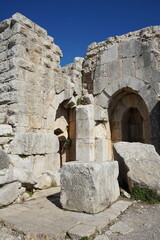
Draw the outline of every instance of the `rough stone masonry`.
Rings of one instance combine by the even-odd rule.
[[[0,156],[4,156],[0,161],[0,195],[5,194],[15,196],[0,205],[6,205],[16,201],[20,202],[27,198],[25,190],[41,189],[49,187],[53,184],[59,184],[60,170],[63,163],[71,161],[88,162],[105,162],[114,160],[112,144],[120,141],[152,144],[158,153],[160,153],[160,67],[160,26],[154,26],[120,36],[112,37],[100,43],[91,43],[84,58],[76,57],[72,63],[64,67],[60,67],[61,50],[54,42],[53,38],[47,35],[47,31],[17,12],[10,18],[0,23],[0,145],[1,149]],[[16,194],[12,195],[13,183]]]

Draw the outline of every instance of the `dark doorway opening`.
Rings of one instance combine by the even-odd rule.
[[[123,115],[122,120],[122,140],[128,142],[144,142],[143,135],[143,118],[138,109],[134,108],[128,108]]]

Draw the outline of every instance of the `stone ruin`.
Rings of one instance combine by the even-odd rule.
[[[160,26],[154,26],[120,36],[111,37],[100,43],[95,42],[90,45],[84,58],[76,57],[72,63],[64,67],[60,67],[61,50],[54,42],[53,38],[47,35],[47,31],[17,12],[12,17],[0,23],[0,144],[1,148],[0,155],[0,206],[9,204],[15,201],[20,202],[26,199],[26,190],[41,189],[49,187],[53,184],[60,185],[60,171],[62,164],[72,172],[75,160],[75,169],[87,166],[92,169],[105,167],[109,170],[113,164],[116,172],[119,167],[113,163],[114,158],[113,143],[116,148],[118,142],[131,142],[136,142],[140,148],[145,145],[148,150],[153,147],[149,144],[153,144],[157,152],[153,149],[152,166],[155,158],[159,165],[160,142]],[[128,185],[127,178],[127,171],[120,168],[121,178]],[[107,205],[118,197],[120,191],[116,190],[115,196],[108,200]],[[116,185],[117,174],[113,173],[115,180],[108,179],[108,183]],[[119,158],[123,157],[121,151],[117,150]],[[62,190],[62,201],[64,205],[64,194]],[[66,188],[62,180],[62,189]],[[157,182],[154,188],[160,188]],[[132,178],[132,186],[136,182]],[[157,172],[158,183],[160,177]],[[91,212],[103,210],[101,208]],[[108,173],[107,178],[112,174]],[[144,180],[143,185],[147,184]],[[130,148],[126,147],[125,151]]]

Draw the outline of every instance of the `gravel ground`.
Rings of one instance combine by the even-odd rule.
[[[160,204],[147,204],[141,203],[136,202],[124,213],[117,219],[113,225],[111,225],[109,229],[102,235],[97,237],[96,240],[149,240],[160,240]]]

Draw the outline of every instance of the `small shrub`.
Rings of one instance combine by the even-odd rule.
[[[160,202],[160,196],[159,196],[154,192],[151,190],[141,188],[137,186],[136,186],[132,188],[131,197],[136,200],[140,200],[144,202],[152,203],[156,203]]]

